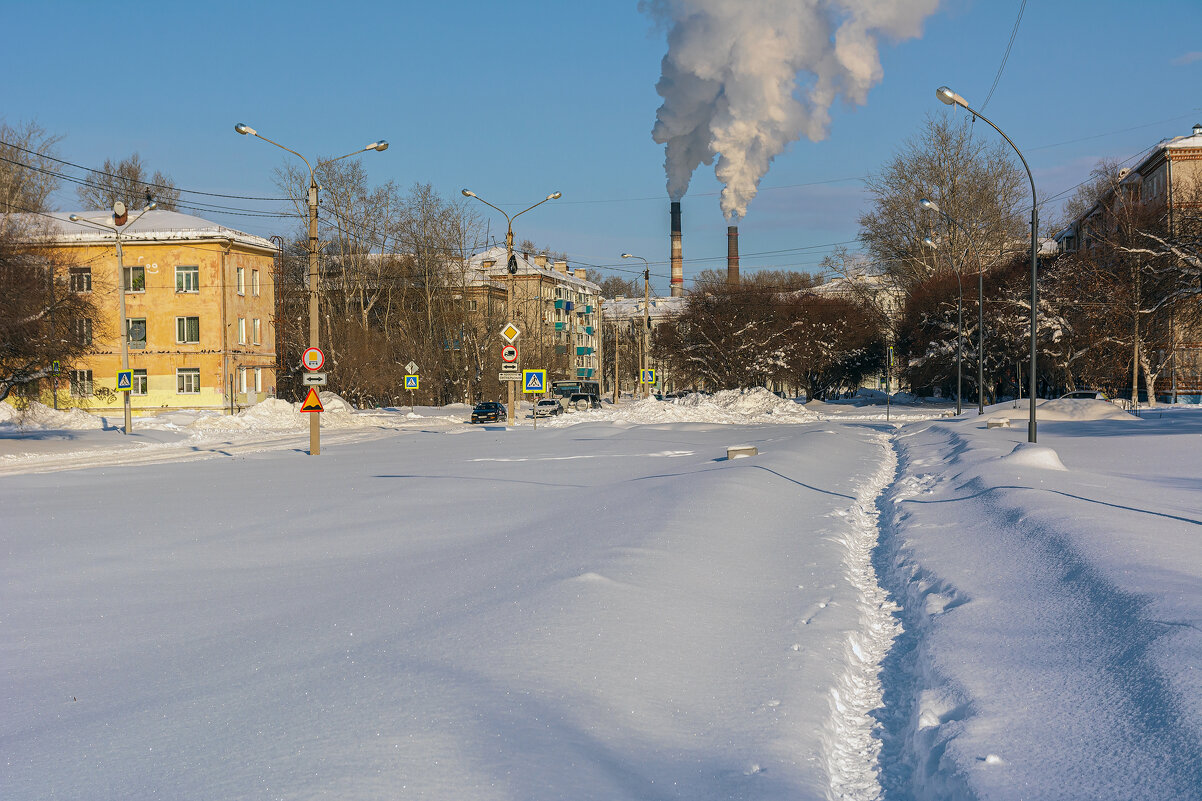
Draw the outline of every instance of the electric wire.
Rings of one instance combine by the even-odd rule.
[[[997,87],[1006,65],[1012,48],[1024,13],[1027,0],[1021,0],[1017,17],[1014,24],[1003,56],[997,72],[989,91],[980,109],[984,111],[988,104]]]

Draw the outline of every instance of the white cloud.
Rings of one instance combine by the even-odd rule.
[[[1183,66],[1191,64],[1198,61],[1202,61],[1202,51],[1193,51],[1184,54],[1176,58],[1171,63],[1176,66]]]

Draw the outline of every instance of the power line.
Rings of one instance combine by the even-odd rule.
[[[1020,25],[1024,12],[1027,0],[1021,0],[1020,7],[1011,34],[1002,59],[992,85],[986,97],[981,106],[981,110],[984,111],[997,87],[1006,65]]]

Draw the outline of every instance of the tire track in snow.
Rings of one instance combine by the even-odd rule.
[[[855,801],[871,801],[882,796],[878,767],[881,745],[878,720],[872,713],[884,703],[879,667],[901,629],[897,614],[899,608],[880,585],[873,563],[873,555],[879,540],[879,513],[876,500],[895,479],[897,460],[887,434],[876,434],[882,455],[878,469],[856,489],[854,504],[845,512],[847,527],[840,539],[845,551],[843,562],[845,577],[856,590],[858,626],[844,644],[845,667],[830,693],[830,711],[823,740],[826,768],[829,779],[828,798]]]

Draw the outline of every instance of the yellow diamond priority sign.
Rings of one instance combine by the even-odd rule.
[[[501,336],[511,343],[521,334],[520,330],[512,323],[507,323],[501,331]]]

